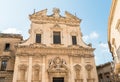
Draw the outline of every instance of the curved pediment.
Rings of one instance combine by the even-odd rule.
[[[65,11],[66,18],[73,19],[80,21],[81,20],[67,11]]]
[[[49,23],[57,23],[69,25],[75,26],[79,26],[79,23],[82,21],[80,19],[68,12],[66,10],[65,15],[65,16],[60,15],[60,10],[57,8],[53,8],[53,14],[49,15],[47,15],[47,9],[41,10],[43,11],[35,12],[31,15],[29,15],[30,20],[34,23],[38,24]]]

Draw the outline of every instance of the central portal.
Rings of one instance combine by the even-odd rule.
[[[64,82],[64,77],[53,77],[53,82]]]

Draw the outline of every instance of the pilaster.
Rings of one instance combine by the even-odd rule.
[[[42,68],[42,82],[46,82],[46,81],[45,74],[46,76],[45,69],[45,55],[43,55],[43,59]]]
[[[17,82],[18,78],[17,80],[18,76],[17,78],[18,74],[18,70],[19,58],[20,57],[16,56],[14,68],[13,81],[13,82]]]
[[[69,82],[74,82],[74,75],[73,71],[74,73],[73,65],[72,56],[70,56],[70,66],[71,72],[70,73]]]
[[[28,67],[29,65],[28,70],[28,76],[27,81],[30,82],[31,82],[32,78],[32,56],[29,56],[29,63]]]

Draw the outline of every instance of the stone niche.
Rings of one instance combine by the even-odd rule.
[[[56,80],[63,80],[63,82],[68,82],[68,77],[69,73],[68,75],[69,71],[69,70],[66,64],[66,61],[62,59],[59,57],[55,57],[55,58],[50,60],[49,64],[48,73],[49,78],[49,82],[53,82],[54,80],[58,81]]]

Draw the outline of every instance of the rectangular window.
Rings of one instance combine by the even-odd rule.
[[[7,60],[2,60],[1,65],[1,71],[5,71],[7,66]]]
[[[5,50],[10,50],[10,45],[11,44],[7,43],[5,45]]]
[[[60,32],[53,32],[53,43],[56,44],[61,44],[61,39]]]
[[[76,36],[72,36],[72,44],[75,45],[77,44]]]
[[[36,34],[36,43],[41,43],[41,34]]]

